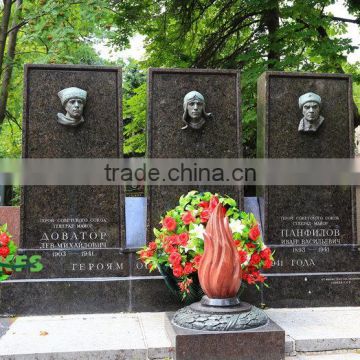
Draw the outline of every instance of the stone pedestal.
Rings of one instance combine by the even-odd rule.
[[[285,359],[285,331],[269,319],[266,325],[252,329],[240,331],[207,331],[191,330],[180,327],[172,323],[173,313],[167,313],[165,326],[172,344],[175,348],[176,360],[243,360],[281,360]]]

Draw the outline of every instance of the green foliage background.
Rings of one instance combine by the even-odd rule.
[[[360,62],[349,64],[346,57],[355,49],[347,35],[347,24],[351,21],[359,26],[360,6],[358,0],[346,0],[345,5],[355,20],[344,19],[328,12],[327,6],[333,4],[334,0],[177,0],[77,0],[16,0],[22,4],[20,17],[15,19],[15,2],[12,7],[11,22],[16,20],[19,29],[14,60],[5,56],[3,70],[7,67],[13,68],[5,119],[0,126],[0,158],[21,157],[21,136],[23,80],[23,64],[28,63],[55,63],[123,66],[124,70],[123,90],[124,152],[126,156],[143,156],[146,148],[145,130],[146,126],[146,72],[148,67],[229,68],[242,70],[242,111],[244,154],[250,157],[256,156],[256,81],[261,73],[268,70],[326,72],[352,74],[354,83],[354,101],[360,109]],[[133,60],[112,62],[99,58],[92,45],[98,41],[106,41],[117,49],[122,49],[129,45],[129,39],[136,34],[142,34],[145,38],[146,57],[142,62]],[[0,22],[5,12],[0,12]],[[356,117],[356,122],[360,125],[360,119]],[[1,11],[5,2],[0,3]]]

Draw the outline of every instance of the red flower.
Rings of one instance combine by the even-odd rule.
[[[166,229],[170,231],[174,231],[176,228],[177,224],[175,219],[169,216],[168,216],[163,219],[163,225]]]
[[[200,214],[200,218],[202,223],[206,223],[209,219],[210,215],[210,210],[206,209],[204,209]]]
[[[242,250],[239,250],[238,253],[239,255],[241,265],[243,263],[247,260],[247,252]]]
[[[9,236],[5,233],[1,233],[3,234],[0,234],[0,245],[3,246],[7,246],[10,240]]]
[[[247,280],[249,276],[249,274],[244,271],[242,273],[242,280],[247,281]]]
[[[182,221],[183,221],[185,225],[189,225],[190,223],[195,222],[195,219],[191,212],[192,211],[189,211],[185,212],[182,216]]]
[[[195,270],[190,262],[187,262],[184,267],[184,274],[187,275],[191,273]]]
[[[168,237],[168,240],[170,244],[174,246],[175,244],[175,246],[179,244],[179,236],[177,235],[172,235]]]
[[[263,269],[270,269],[272,266],[272,260],[268,259],[267,258],[264,262],[263,267]]]
[[[218,200],[217,196],[213,195],[210,200],[209,205],[210,212],[211,211],[213,211],[215,209],[219,202],[219,198]]]
[[[258,272],[256,272],[252,274],[254,276],[254,280],[257,282],[259,282],[263,283],[266,279],[266,277],[265,277],[261,274]]]
[[[10,252],[9,248],[4,246],[0,248],[0,256],[2,257],[6,257]]]
[[[261,258],[259,254],[258,253],[254,253],[251,257],[250,262],[251,265],[257,265],[261,260]]]
[[[171,243],[172,239],[172,237],[171,236],[167,236],[165,237],[163,242],[165,243],[163,244],[169,245]]]
[[[254,248],[256,248],[256,245],[252,243],[246,243],[246,247],[249,249]]]
[[[181,277],[183,274],[183,267],[182,269],[181,265],[176,265],[175,267],[174,265],[173,271],[173,275],[176,277]]]
[[[201,201],[198,205],[198,206],[204,208],[202,209],[207,209],[209,206],[209,202],[205,201]]]
[[[195,266],[199,266],[201,259],[202,256],[200,255],[196,255],[193,260]]]
[[[156,250],[157,248],[157,244],[154,242],[150,242],[148,245],[149,249],[152,250]]]
[[[241,244],[240,240],[235,240],[234,243],[236,247],[240,245]]]
[[[164,251],[167,253],[172,253],[177,251],[176,248],[175,248],[171,245],[165,245],[164,247]]]
[[[251,285],[251,284],[255,284],[256,281],[254,276],[251,274],[247,274],[247,275],[246,279],[247,283]]]
[[[242,279],[248,283],[249,285],[254,284],[257,282],[264,282],[266,279],[267,278],[262,275],[261,275],[259,271],[254,268],[253,266],[250,266],[247,268],[248,272],[249,273],[243,272]]]
[[[256,241],[259,236],[260,236],[260,232],[259,227],[260,226],[256,225],[250,229],[249,234],[249,238],[254,241]]]
[[[269,259],[270,255],[271,257],[271,252],[270,248],[265,248],[267,249],[262,250],[260,253],[261,258],[265,260],[268,259]]]
[[[169,257],[169,262],[174,265],[179,265],[181,261],[181,255],[177,252],[175,251],[171,253]]]
[[[185,232],[179,235],[179,244],[183,246],[187,246],[187,243],[189,239],[189,237],[188,233]]]

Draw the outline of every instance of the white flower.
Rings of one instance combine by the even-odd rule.
[[[242,224],[241,220],[230,219],[230,223],[229,225],[232,232],[233,233],[241,233],[246,227],[246,226]]]
[[[204,240],[204,236],[205,228],[202,224],[193,224],[194,228],[189,231],[190,235],[192,235],[197,238]]]
[[[242,264],[242,268],[245,268],[247,265],[248,267],[248,265],[250,261],[251,257],[248,253],[247,256],[247,258],[245,262],[243,263]]]

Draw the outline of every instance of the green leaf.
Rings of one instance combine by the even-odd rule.
[[[13,242],[15,241],[10,240],[8,245],[10,252],[10,254],[12,254],[16,253],[17,247],[15,243]]]

